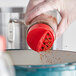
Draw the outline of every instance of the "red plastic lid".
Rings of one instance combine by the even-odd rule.
[[[52,28],[46,24],[43,23],[39,23],[34,25],[29,29],[27,36],[27,42],[31,49],[33,49],[35,51],[39,52],[49,50],[52,46],[54,42],[54,32]]]
[[[0,52],[1,52],[5,51],[6,47],[6,41],[5,37],[1,36],[0,37]]]

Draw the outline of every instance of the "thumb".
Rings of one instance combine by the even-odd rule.
[[[27,25],[32,19],[41,14],[49,11],[52,10],[56,9],[55,3],[54,2],[48,3],[50,2],[45,2],[38,4],[33,10],[27,13],[26,12],[25,19]]]

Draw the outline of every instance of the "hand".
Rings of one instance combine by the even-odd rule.
[[[68,28],[69,24],[73,22],[76,18],[76,6],[75,8],[76,4],[76,0],[30,0],[28,5],[27,8],[26,12],[25,17],[26,24],[30,24],[28,23],[35,17],[43,13],[47,12],[51,10],[55,10],[54,9],[58,11],[60,14],[62,18],[62,19],[58,25],[57,30],[57,34],[56,32],[57,37],[58,37],[63,34],[64,31]]]

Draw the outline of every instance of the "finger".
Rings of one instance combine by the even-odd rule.
[[[33,10],[26,14],[25,19],[27,25],[34,17],[35,17],[39,15],[48,11],[56,9],[56,7],[54,3],[54,1],[50,6],[49,2],[45,2],[43,3],[42,3],[35,7]]]
[[[26,12],[27,13],[33,9],[34,7],[43,2],[45,1],[43,0],[30,0],[27,7]]]
[[[63,18],[62,19],[58,26],[56,36],[57,38],[63,34],[64,32],[68,27],[67,18],[65,17]]]

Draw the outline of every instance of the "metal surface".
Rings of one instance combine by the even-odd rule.
[[[27,43],[26,40],[26,35],[27,27],[24,26],[26,25],[19,23],[13,23],[15,22],[11,23],[10,24],[10,19],[22,19],[20,20],[24,19],[24,12],[25,8],[1,8],[0,11],[1,9],[0,14],[0,35],[2,35],[6,37],[7,44],[7,48],[5,49],[28,49]]]
[[[11,50],[9,51],[7,51],[10,56],[12,57],[14,65],[15,65],[16,72],[16,76],[76,76],[76,52],[61,51],[60,49],[60,51],[56,50],[52,50],[51,53],[50,58],[53,60],[51,61],[55,60],[54,61],[53,63],[55,64],[46,64],[46,62],[43,64],[40,58],[40,54],[34,51],[30,50],[25,50],[27,51],[23,50],[18,51],[16,50],[12,50],[14,51]],[[61,63],[60,61],[59,59],[58,61],[58,57],[62,58],[61,59]],[[48,56],[49,58],[49,55]]]

